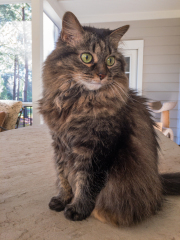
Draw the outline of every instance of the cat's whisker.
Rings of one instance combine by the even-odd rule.
[[[115,98],[115,94],[116,95],[112,85],[110,83],[109,86],[111,89],[113,93],[113,94]]]
[[[119,89],[123,92],[126,97],[133,101],[133,100],[129,95],[129,94],[125,92],[125,91],[119,84],[115,82],[117,87],[119,87]]]
[[[118,87],[121,91],[119,92],[122,92],[128,99],[128,97],[123,89],[115,82],[112,83],[114,87]],[[121,94],[119,95],[123,98]],[[122,100],[125,102],[125,99]]]
[[[136,101],[138,100],[131,98],[133,97],[130,97],[128,93],[126,93],[129,99],[134,102],[135,101],[139,103],[139,101]],[[120,87],[118,83],[117,82],[118,87]],[[121,90],[125,93],[122,88]]]
[[[126,101],[124,99],[119,91],[118,92],[119,96],[123,102],[127,105]],[[112,84],[112,87],[116,90],[115,86]]]

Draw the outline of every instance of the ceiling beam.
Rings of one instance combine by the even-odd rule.
[[[59,29],[61,29],[62,24],[62,20],[61,22],[64,12],[63,8],[61,7],[60,6],[56,0],[44,0],[43,3],[43,9],[44,11],[51,20],[56,24]]]
[[[110,22],[127,21],[144,20],[161,19],[180,18],[180,10],[174,10],[172,11],[163,11],[145,12],[139,12],[127,13],[111,14],[107,14],[105,15],[101,14],[97,15],[77,16],[80,22],[83,23],[87,23],[106,22]]]

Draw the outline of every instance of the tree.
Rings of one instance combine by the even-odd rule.
[[[9,98],[18,100],[29,101],[28,96],[32,96],[32,86],[30,89],[28,85],[32,82],[31,73],[31,13],[31,9],[30,4],[24,3],[22,4],[8,4],[0,5],[0,68],[0,99],[9,99]],[[8,93],[11,91],[11,94],[5,94],[5,92]],[[5,89],[8,85],[10,88]],[[22,98],[24,94],[24,99]]]
[[[25,60],[25,77],[24,92],[24,101],[27,102],[27,97],[28,81],[28,58],[26,49],[27,47],[27,40],[25,26],[25,6],[23,6],[22,9],[22,14],[23,28],[24,44],[25,53],[24,51]]]
[[[16,74],[17,70],[17,60],[18,62],[17,58],[18,59],[17,55],[15,55],[14,62],[14,80],[13,93],[13,100],[17,99],[16,98],[16,84],[17,72]]]

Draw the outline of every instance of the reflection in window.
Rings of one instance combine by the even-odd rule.
[[[59,33],[59,29],[58,28],[52,21],[44,12],[43,15],[43,40],[44,56],[44,61],[50,53],[54,50],[56,42],[57,42]]]
[[[125,69],[125,73],[129,81],[130,73],[130,57],[125,57],[126,66]]]
[[[25,102],[32,102],[32,58],[31,47],[32,43],[31,30],[31,8],[30,4],[26,3],[19,4],[1,4],[0,7],[0,71],[0,99],[15,100],[19,100]]]

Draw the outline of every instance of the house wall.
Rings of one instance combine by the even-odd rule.
[[[176,19],[147,20],[139,21],[96,23],[91,24],[91,26],[98,27],[114,29],[124,25],[129,24],[130,28],[123,38],[125,40],[144,40],[143,75],[143,95],[151,99],[164,102],[169,101],[177,101],[179,97],[179,102],[175,108],[170,111],[170,126],[173,130],[176,142],[180,145],[180,121],[178,121],[178,115],[180,117],[180,97],[179,93],[180,87],[180,18]],[[159,121],[160,114],[156,116],[156,120]]]

